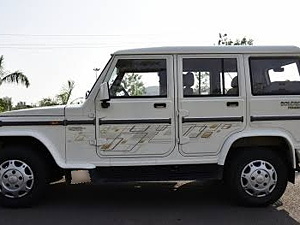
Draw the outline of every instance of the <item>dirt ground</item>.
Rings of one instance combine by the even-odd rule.
[[[296,182],[294,186],[294,184],[289,184],[285,193],[281,199],[282,204],[283,205],[278,208],[281,209],[286,210],[289,214],[292,217],[299,222],[300,222],[300,174],[297,174],[296,178]]]

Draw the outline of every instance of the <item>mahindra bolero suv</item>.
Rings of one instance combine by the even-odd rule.
[[[86,98],[83,104],[29,109],[5,112],[0,115],[0,202],[3,206],[16,207],[31,205],[41,198],[47,185],[65,177],[68,181],[72,170],[88,170],[92,183],[131,181],[158,181],[223,179],[233,197],[240,203],[252,206],[265,206],[273,203],[281,197],[285,190],[288,181],[293,183],[295,179],[295,172],[299,170],[300,136],[300,48],[292,46],[223,46],[225,47],[161,47],[118,51],[114,53]]]

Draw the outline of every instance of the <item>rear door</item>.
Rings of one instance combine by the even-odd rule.
[[[244,86],[244,80],[242,63],[244,59],[239,55],[217,55],[183,55],[178,57],[178,91],[179,99],[178,104],[179,110],[179,136],[180,144],[179,149],[182,155],[187,156],[208,156],[218,154],[225,140],[231,135],[242,130],[245,126],[246,104],[246,96]]]

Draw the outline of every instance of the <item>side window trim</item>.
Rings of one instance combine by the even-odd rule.
[[[112,63],[105,77],[104,78],[104,82],[109,82],[110,79],[117,64],[119,60],[165,60],[165,65],[167,84],[165,85],[166,89],[165,94],[155,95],[151,95],[131,96],[111,96],[112,99],[137,99],[162,98],[169,98],[170,96],[170,91],[169,89],[170,83],[174,83],[171,81],[172,77],[172,69],[169,68],[171,68],[173,64],[172,59],[173,61],[173,56],[167,55],[135,55],[127,56],[123,55],[125,56],[114,56],[113,62]],[[160,90],[159,88],[159,93],[161,93]]]
[[[293,92],[291,89],[295,86],[300,87],[300,56],[259,56],[255,55],[255,56],[251,55],[248,59],[250,79],[251,85],[250,84],[252,96],[271,96],[278,95],[300,95],[300,91],[298,92]],[[270,62],[273,60],[279,60],[278,62],[282,61],[279,68],[275,70],[279,70],[274,72],[284,72],[284,69],[281,68],[291,64],[284,64],[284,61],[288,60],[292,60],[291,63],[296,63],[298,76],[299,76],[297,81],[290,81],[284,77],[281,77],[285,79],[276,81],[277,80],[271,81],[269,71],[275,69],[269,66],[269,70],[264,71],[264,74],[261,74],[261,77],[264,77],[266,83],[258,82],[257,78],[260,77],[254,73],[255,69],[252,62],[256,60],[258,61],[261,60],[266,60],[266,61],[270,60]],[[260,83],[261,91],[256,90]],[[281,87],[276,89],[276,85]]]
[[[184,74],[186,74],[184,67],[184,60],[194,59],[214,60],[219,60],[219,70],[214,71],[215,75],[210,75],[209,77],[213,78],[217,83],[212,84],[213,80],[209,80],[210,90],[208,94],[197,94],[194,93],[190,95],[185,95],[183,89],[181,95],[181,96],[185,98],[193,98],[198,97],[202,98],[213,97],[237,97],[241,96],[241,90],[239,86],[239,80],[237,79],[235,80],[236,88],[237,89],[235,94],[227,94],[229,89],[230,89],[228,80],[230,77],[230,84],[234,77],[240,77],[241,75],[240,61],[242,60],[240,55],[238,54],[226,55],[222,54],[218,55],[214,55],[210,54],[211,55],[182,55],[178,58],[179,62],[179,75],[183,74],[182,75],[182,79],[180,79],[184,89],[185,85]],[[225,68],[226,60],[230,59],[234,61],[234,67],[235,67],[233,71],[229,71],[229,67],[230,62],[228,60],[227,65],[228,69]],[[199,93],[201,88],[201,83],[198,82],[197,84],[199,87]],[[226,77],[226,71],[229,74]],[[210,73],[208,71],[202,73]],[[210,92],[216,91],[220,93]],[[220,78],[216,78],[216,76],[219,77]],[[213,70],[210,71],[213,72]]]

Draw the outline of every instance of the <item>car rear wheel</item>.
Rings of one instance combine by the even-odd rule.
[[[240,204],[250,206],[266,206],[273,203],[279,199],[285,191],[287,183],[287,167],[284,160],[280,156],[278,153],[272,150],[263,148],[259,148],[257,149],[247,149],[237,153],[230,161],[226,173],[226,182],[230,190],[232,195]]]

